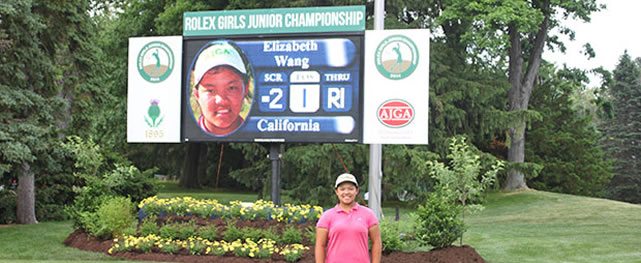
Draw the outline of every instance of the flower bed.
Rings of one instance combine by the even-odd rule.
[[[118,239],[114,239],[113,245],[108,251],[109,254],[120,252],[136,252],[147,253],[151,252],[173,254],[177,254],[183,252],[194,255],[236,256],[263,259],[271,258],[276,253],[280,255],[288,262],[294,262],[301,258],[305,250],[309,250],[309,247],[299,244],[288,244],[280,246],[276,246],[276,241],[268,239],[262,239],[256,242],[249,238],[242,241],[239,239],[232,242],[228,242],[223,240],[217,241],[212,241],[198,237],[191,237],[186,240],[180,240],[166,239],[155,235],[143,236],[145,237],[128,236]]]
[[[222,204],[215,200],[203,200],[186,197],[164,199],[150,196],[139,204],[138,224],[135,232],[114,239],[108,254],[137,253],[160,253],[180,255],[228,256],[261,259],[272,259],[276,258],[290,262],[298,261],[308,249],[314,238],[313,226],[324,210],[319,206],[287,204],[281,207],[275,206],[272,202],[259,200],[254,203],[245,203],[238,201],[233,201],[228,204]]]
[[[140,210],[139,217],[139,221],[150,215],[162,216],[169,215],[188,216],[192,215],[204,218],[227,218],[248,220],[263,219],[290,223],[295,222],[300,223],[318,220],[323,212],[323,208],[319,206],[286,204],[282,207],[278,207],[270,201],[259,200],[253,203],[245,203],[238,201],[232,201],[227,205],[219,203],[217,200],[205,199],[197,199],[189,197],[180,197],[165,199],[158,198],[155,196],[144,199],[139,205]]]

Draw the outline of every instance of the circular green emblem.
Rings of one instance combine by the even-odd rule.
[[[417,66],[419,57],[418,49],[415,43],[410,39],[402,35],[392,35],[381,41],[375,52],[375,63],[378,70],[382,75],[389,79],[396,80],[402,79],[407,77],[413,73]]]
[[[174,56],[170,47],[163,42],[158,41],[154,41],[145,45],[138,54],[137,61],[137,69],[142,78],[153,83],[163,82],[171,73],[174,67]]]

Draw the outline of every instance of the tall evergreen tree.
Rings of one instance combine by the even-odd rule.
[[[533,122],[527,133],[529,139],[526,145],[526,151],[527,161],[541,165],[543,169],[538,176],[530,179],[530,185],[537,189],[542,190],[590,196],[604,196],[606,186],[612,176],[611,166],[599,144],[600,135],[593,124],[592,114],[579,112],[578,103],[575,99],[582,88],[582,84],[588,81],[584,73],[578,70],[566,69],[557,70],[551,65],[547,64],[542,67],[538,84],[532,95],[531,108],[541,113],[543,119]]]
[[[93,24],[89,15],[89,3],[85,1],[60,1],[12,0],[0,5],[0,96],[0,124],[0,162],[2,166],[0,173],[9,173],[19,178],[17,209],[18,221],[22,223],[37,223],[35,216],[36,178],[46,178],[60,168],[54,149],[63,137],[69,133],[78,134],[92,134],[95,109],[94,105],[104,96],[91,76],[97,50],[90,43],[93,32]]]
[[[61,109],[63,105],[58,96],[59,88],[55,81],[55,68],[52,62],[53,58],[47,47],[42,45],[42,34],[47,29],[41,17],[33,10],[37,6],[34,1],[26,0],[13,0],[0,5],[0,31],[5,33],[0,50],[0,105],[0,174],[8,173],[18,178],[17,199],[17,223],[28,224],[37,223],[35,212],[35,191],[34,187],[35,175],[32,165],[35,160],[45,154],[52,137],[55,137],[55,116]]]
[[[609,196],[614,199],[635,203],[641,203],[641,78],[641,69],[639,64],[632,60],[626,51],[621,57],[613,73],[613,84],[609,91],[612,98],[613,117],[609,122],[606,128],[607,136],[606,142],[612,155],[615,159],[614,171],[615,175],[609,186]]]

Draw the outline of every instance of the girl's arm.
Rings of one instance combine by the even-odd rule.
[[[328,229],[324,228],[317,227],[316,230],[315,254],[315,262],[318,263],[324,263],[326,254],[325,256],[326,247],[328,236]]]

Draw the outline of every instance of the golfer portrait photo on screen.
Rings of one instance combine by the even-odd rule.
[[[194,119],[202,130],[208,134],[215,136],[226,136],[233,133],[243,126],[251,107],[252,100],[253,80],[250,66],[242,50],[234,42],[227,40],[217,40],[206,43],[200,51],[192,64],[190,82],[190,101]]]

